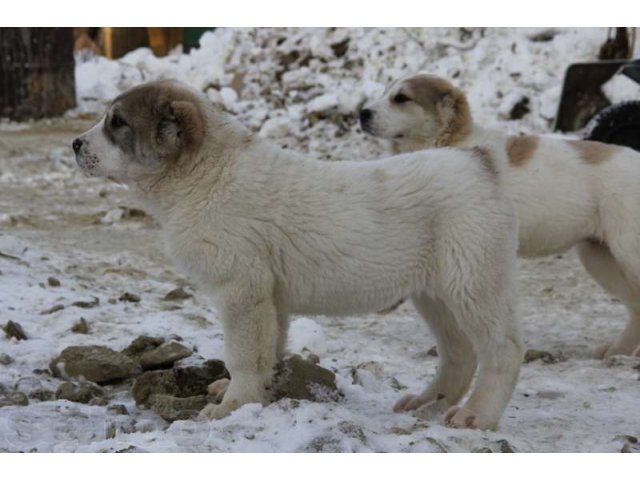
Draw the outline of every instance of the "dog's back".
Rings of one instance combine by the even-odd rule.
[[[250,241],[246,244],[247,258],[257,255],[267,256],[281,287],[284,301],[297,313],[327,313],[328,306],[337,313],[369,311],[385,307],[415,291],[418,285],[426,286],[426,282],[437,283],[436,278],[442,273],[439,261],[452,237],[471,248],[492,236],[491,243],[514,222],[510,203],[502,191],[497,173],[490,168],[490,157],[486,151],[452,149],[406,154],[372,162],[320,162],[259,143],[249,150],[235,164],[234,194],[225,205],[226,216],[234,219],[233,231],[243,233]]]

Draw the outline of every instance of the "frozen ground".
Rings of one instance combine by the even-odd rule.
[[[295,352],[306,347],[320,356],[322,365],[335,371],[344,399],[333,403],[280,401],[265,408],[247,405],[227,418],[210,424],[186,421],[169,424],[150,411],[138,409],[125,388],[113,387],[110,404],[124,404],[130,413],[121,416],[104,406],[89,406],[62,400],[40,401],[41,392],[55,391],[60,382],[45,372],[52,357],[69,345],[99,344],[121,349],[138,335],[178,336],[205,358],[221,358],[223,338],[215,310],[200,293],[176,307],[160,299],[178,284],[193,290],[163,255],[157,225],[147,217],[120,218],[118,207],[132,207],[125,188],[79,175],[70,152],[70,140],[91,125],[104,100],[139,80],[176,75],[207,91],[213,100],[221,100],[246,123],[282,145],[328,159],[352,157],[373,158],[383,153],[383,146],[359,133],[353,113],[367,96],[376,95],[390,77],[421,68],[454,78],[469,91],[477,118],[512,131],[547,132],[557,104],[562,72],[568,62],[592,58],[605,33],[601,30],[554,31],[554,39],[544,42],[530,40],[541,31],[530,31],[388,30],[339,30],[333,31],[221,30],[208,37],[200,53],[160,60],[138,51],[118,64],[101,60],[79,66],[80,108],[66,119],[30,124],[0,124],[0,325],[12,320],[21,324],[29,338],[21,342],[0,337],[0,352],[14,359],[7,365],[0,363],[0,394],[19,391],[32,396],[29,406],[0,407],[0,451],[382,451],[417,452],[499,450],[508,442],[516,451],[620,451],[630,436],[640,436],[638,358],[620,357],[604,362],[590,358],[592,349],[623,329],[626,312],[585,274],[573,253],[521,262],[521,304],[526,347],[551,352],[558,362],[547,364],[539,360],[523,365],[520,381],[497,433],[448,429],[439,423],[391,412],[391,405],[407,391],[421,390],[434,373],[438,359],[426,353],[436,343],[412,307],[406,303],[393,313],[352,318],[326,317],[295,319],[290,344]],[[507,113],[522,96],[529,96],[531,112],[518,121],[509,121]],[[74,301],[100,298],[99,305],[89,310],[71,306]],[[70,331],[81,316],[90,325],[87,336]],[[116,301],[125,291],[140,295],[139,304]],[[335,45],[349,38],[346,52],[338,58]],[[66,308],[50,314],[40,314],[58,303]],[[53,275],[62,285],[52,288],[46,280]]]

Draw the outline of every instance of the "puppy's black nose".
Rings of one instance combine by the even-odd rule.
[[[369,122],[373,114],[372,110],[368,109],[362,109],[360,112],[360,121],[362,125],[364,125]]]
[[[72,146],[72,147],[75,153],[77,154],[81,148],[84,142],[84,141],[78,138],[77,138],[73,141]]]

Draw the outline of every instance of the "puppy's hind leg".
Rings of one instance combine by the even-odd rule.
[[[612,342],[604,344],[596,349],[595,354],[596,358],[607,358],[616,354],[635,355],[640,354],[640,263],[637,256],[640,251],[640,241],[637,248],[617,249],[617,259],[606,244],[586,241],[577,246],[577,252],[585,268],[602,287],[626,305],[629,312],[629,319],[625,330]],[[629,250],[630,254],[625,255]]]
[[[230,383],[217,386],[224,390],[215,392],[224,395],[220,404],[209,404],[200,413],[200,418],[215,419],[224,417],[234,410],[247,403],[265,403],[269,401],[267,390],[270,385],[276,363],[280,336],[277,313],[270,284],[266,279],[247,284],[230,286],[218,295],[225,336],[225,350],[226,364],[231,376]],[[214,391],[215,382],[211,386]]]
[[[395,412],[414,410],[425,404],[438,402],[443,399],[447,405],[451,406],[457,404],[467,391],[472,381],[476,368],[475,354],[470,341],[457,325],[451,312],[443,302],[424,294],[417,294],[412,299],[415,306],[429,326],[436,339],[439,357],[439,365],[435,378],[422,393],[418,394],[407,395],[398,401],[394,407]]]

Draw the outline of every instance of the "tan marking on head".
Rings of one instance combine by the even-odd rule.
[[[161,122],[173,122],[179,135],[176,139],[177,145],[165,146],[152,141],[152,148],[159,150],[174,147],[180,151],[194,151],[199,148],[204,138],[204,119],[200,107],[202,101],[196,94],[180,83],[168,79],[139,85],[123,93],[112,102],[125,117],[137,134],[146,134],[152,136],[154,140],[159,140],[163,132],[159,127]]]
[[[512,136],[508,138],[506,146],[510,166],[522,166],[528,162],[534,155],[539,143],[539,137],[530,135],[524,135],[520,136]]]
[[[599,164],[607,160],[613,156],[619,148],[616,146],[594,141],[568,140],[569,145],[575,149],[578,153],[583,162],[593,165]]]
[[[452,146],[461,141],[470,133],[472,126],[472,118],[469,105],[465,94],[446,80],[436,76],[424,74],[419,74],[407,79],[406,83],[411,93],[411,98],[426,110],[432,110],[439,118],[442,124],[442,129],[439,133],[435,143],[436,147]]]

